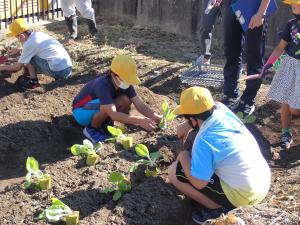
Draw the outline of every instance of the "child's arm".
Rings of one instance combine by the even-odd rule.
[[[239,81],[249,80],[258,79],[262,78],[265,73],[266,70],[272,67],[273,67],[273,65],[277,60],[283,53],[284,52],[287,45],[287,42],[281,39],[280,43],[279,43],[273,51],[272,53],[263,67],[263,68],[260,74],[258,74],[250,75],[244,78],[239,79]]]
[[[269,65],[273,66],[273,65],[277,60],[283,53],[284,52],[287,45],[287,42],[281,39],[280,43],[279,43],[273,51],[269,58],[268,59],[264,66],[264,68]]]
[[[13,63],[15,64],[8,65],[4,65],[0,66],[0,71],[8,71],[13,72],[18,71],[22,68],[23,64],[19,63]]]

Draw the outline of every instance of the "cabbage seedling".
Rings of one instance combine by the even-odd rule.
[[[39,168],[39,164],[37,160],[33,157],[28,157],[26,161],[26,168],[28,173],[26,175],[26,181],[24,185],[25,189],[32,188],[40,190],[45,190],[50,189],[51,185],[51,178],[49,174],[44,174]]]
[[[94,144],[87,139],[86,138],[83,142],[83,145],[78,144],[74,144],[71,148],[71,153],[76,156],[79,155],[83,155],[87,156],[86,163],[86,164],[90,166],[96,164],[99,158],[99,155],[96,153],[99,151],[103,148],[103,144],[101,142]]]
[[[114,192],[113,199],[113,201],[117,201],[122,197],[122,193],[123,194],[130,191],[131,189],[131,182],[119,172],[114,171],[114,172],[111,173],[108,179],[112,184],[113,182],[113,186],[100,191],[100,193],[105,193],[105,194],[109,193]]]
[[[162,109],[163,113],[162,116],[163,116],[161,122],[160,120],[159,127],[162,129],[166,129],[167,127],[167,123],[168,121],[172,121],[176,116],[171,110],[167,101],[165,99],[162,104]]]
[[[256,118],[256,116],[252,115],[248,115],[244,116],[243,112],[239,112],[241,111],[237,112],[237,114],[236,114],[239,119],[245,124],[251,124],[255,122]]]
[[[159,151],[151,153],[149,153],[149,151],[146,145],[142,144],[138,144],[135,148],[136,153],[140,156],[148,159],[141,159],[135,162],[133,166],[131,166],[129,172],[135,172],[140,165],[146,165],[146,169],[145,172],[146,176],[150,177],[152,176],[156,176],[158,171],[157,167],[157,163],[162,156],[161,155],[159,152]]]
[[[62,219],[64,219],[67,225],[74,225],[78,224],[79,220],[79,211],[72,211],[70,207],[69,207],[57,198],[51,198],[52,203],[51,206],[46,209],[41,213],[39,214],[38,219],[42,220],[46,220],[50,222],[56,222]]]
[[[130,149],[133,145],[133,138],[128,136],[124,135],[121,129],[120,128],[116,128],[111,126],[107,126],[107,129],[109,132],[113,137],[105,140],[108,141],[121,143],[124,149],[126,150]]]

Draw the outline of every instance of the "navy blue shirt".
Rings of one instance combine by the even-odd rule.
[[[113,100],[117,97],[123,94],[127,95],[130,99],[136,96],[136,92],[133,86],[131,85],[126,89],[125,90],[121,89],[116,90],[112,80],[112,78],[109,74],[105,74],[93,80],[92,80],[85,85],[73,100],[73,109],[84,106],[87,103],[92,100],[98,99],[100,100],[100,104],[103,105],[113,104]]]
[[[281,39],[282,39],[288,43],[287,47],[286,48],[286,53],[290,56],[297,59],[300,59],[300,39],[297,34],[299,34],[300,36],[300,26],[296,19],[293,19],[289,21],[285,28],[280,34]]]

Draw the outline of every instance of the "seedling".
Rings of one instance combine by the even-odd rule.
[[[156,176],[158,171],[157,166],[157,164],[160,158],[162,157],[159,151],[151,153],[149,153],[149,151],[146,145],[142,144],[139,144],[135,146],[135,150],[138,155],[144,158],[148,158],[146,159],[141,159],[135,162],[133,166],[131,166],[129,172],[135,172],[140,165],[146,165],[145,175],[148,177]]]
[[[28,172],[26,175],[26,181],[24,185],[24,188],[26,189],[33,188],[31,189],[42,190],[46,190],[51,188],[51,178],[49,174],[44,174],[39,168],[39,164],[37,160],[33,157],[28,157],[26,161],[26,168]]]
[[[113,182],[113,186],[100,191],[100,193],[105,193],[105,194],[109,193],[114,192],[113,199],[113,201],[117,201],[122,197],[122,193],[123,194],[130,191],[131,189],[131,182],[119,172],[118,172],[115,171],[111,173],[108,179],[112,184]]]
[[[239,119],[245,124],[251,124],[255,122],[256,118],[256,116],[252,115],[248,115],[244,116],[243,112],[237,112],[237,114],[236,114]]]
[[[78,144],[74,144],[71,148],[71,153],[76,156],[79,155],[83,155],[87,156],[86,163],[86,164],[90,166],[96,164],[99,158],[99,155],[96,153],[99,151],[103,148],[103,144],[101,142],[94,144],[87,139],[86,138],[83,142],[83,145]]]
[[[176,116],[170,108],[168,103],[165,99],[162,104],[162,108],[163,114],[162,114],[163,116],[161,122],[159,123],[159,127],[162,129],[166,129],[167,127],[167,123],[168,121],[172,121]]]
[[[52,205],[39,214],[38,219],[42,220],[46,220],[50,222],[56,222],[62,219],[64,219],[67,225],[74,225],[78,224],[79,220],[79,211],[72,211],[70,207],[69,207],[57,198],[51,198],[52,204]]]
[[[107,141],[116,142],[121,144],[125,150],[126,150],[130,149],[133,145],[133,138],[128,136],[124,135],[121,129],[120,128],[116,128],[111,126],[107,126],[107,129],[112,136],[113,137],[105,140]]]

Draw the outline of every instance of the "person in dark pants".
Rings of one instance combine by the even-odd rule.
[[[201,23],[201,24],[199,32],[200,52],[200,57],[204,57],[204,63],[206,64],[210,64],[211,52],[212,32],[213,31],[216,20],[221,13],[221,5],[214,6],[208,13],[204,12],[207,7],[210,0],[203,0],[202,3],[201,7],[202,11],[201,16],[202,14]]]
[[[245,53],[247,68],[247,75],[259,74],[263,66],[264,40],[263,36],[265,31],[263,28],[264,16],[270,0],[262,0],[259,8],[256,14],[251,19],[248,30],[244,32],[231,7],[231,4],[235,2],[235,0],[226,0],[222,2],[224,6],[224,47],[226,62],[224,69],[224,99],[221,101],[232,110],[236,112],[240,111],[244,113],[244,115],[251,115],[255,109],[254,102],[255,104],[255,98],[261,85],[261,80],[250,80],[246,82],[246,88],[240,98],[238,99],[239,95],[238,80],[242,65],[242,57],[243,47],[245,47]]]

